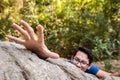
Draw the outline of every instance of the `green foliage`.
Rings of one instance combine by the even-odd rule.
[[[0,39],[2,40],[6,40],[5,35],[9,33],[16,36],[20,36],[20,34],[15,31],[11,28],[11,23],[15,22],[19,24],[20,20],[23,19],[27,21],[33,28],[36,33],[36,27],[39,23],[43,25],[45,29],[45,42],[49,49],[58,53],[63,57],[65,57],[70,58],[70,57],[76,48],[80,46],[84,46],[87,47],[93,51],[95,58],[95,59],[99,60],[107,58],[113,58],[114,56],[113,52],[116,51],[117,55],[119,55],[120,45],[120,17],[119,19],[120,12],[119,8],[120,2],[119,0],[104,0],[106,1],[100,0],[24,0],[19,0],[22,2],[18,4],[14,1],[18,1],[16,0],[5,0],[0,2],[0,13],[0,29],[1,27],[0,34]]]
[[[95,46],[93,50],[92,50],[94,54],[93,54],[97,60],[108,59],[109,57],[109,59],[113,58],[114,49],[115,50],[116,50],[118,46],[116,45],[120,45],[120,41],[116,40],[117,39],[111,40],[108,38],[105,39],[105,40],[98,38],[100,37],[95,37],[94,42]],[[117,59],[117,58],[116,57],[116,59]]]
[[[1,27],[0,32],[0,38],[1,40],[5,40],[5,35],[9,33],[10,34],[16,36],[18,36],[19,38],[20,34],[18,32],[11,27],[12,23],[17,23],[19,24],[21,19],[23,19],[29,22],[29,24],[33,26],[33,27],[39,23],[37,23],[38,19],[36,17],[32,17],[34,16],[38,13],[33,10],[33,9],[35,5],[36,4],[32,1],[21,2],[24,0],[19,0],[21,1],[20,4],[18,0],[18,2],[15,0],[5,0],[1,2],[3,3],[1,4],[0,5],[0,6],[4,6],[5,7],[0,7],[0,10],[2,10],[0,14],[0,29]]]
[[[112,69],[112,65],[109,59],[105,61],[105,71],[109,71],[108,72]]]

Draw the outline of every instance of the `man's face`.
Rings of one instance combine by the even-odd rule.
[[[74,57],[72,59],[73,64],[81,69],[81,70],[86,71],[90,66],[88,57],[84,52],[78,51]]]

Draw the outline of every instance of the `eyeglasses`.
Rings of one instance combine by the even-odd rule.
[[[84,66],[88,65],[88,63],[79,59],[78,57],[74,57],[73,59],[73,61],[74,59],[77,64],[80,63],[82,65],[80,66]]]

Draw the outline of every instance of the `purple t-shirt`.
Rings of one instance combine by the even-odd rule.
[[[88,73],[95,75],[98,73],[99,69],[96,65],[92,64],[92,65],[89,70],[88,68],[85,72]],[[68,62],[72,63],[72,61],[70,59]]]

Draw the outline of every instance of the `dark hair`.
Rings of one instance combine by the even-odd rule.
[[[76,50],[75,51],[73,55],[73,58],[75,56],[78,51],[82,51],[83,52],[87,55],[89,60],[89,64],[91,64],[93,62],[93,58],[92,53],[88,48],[82,47],[80,47]]]

